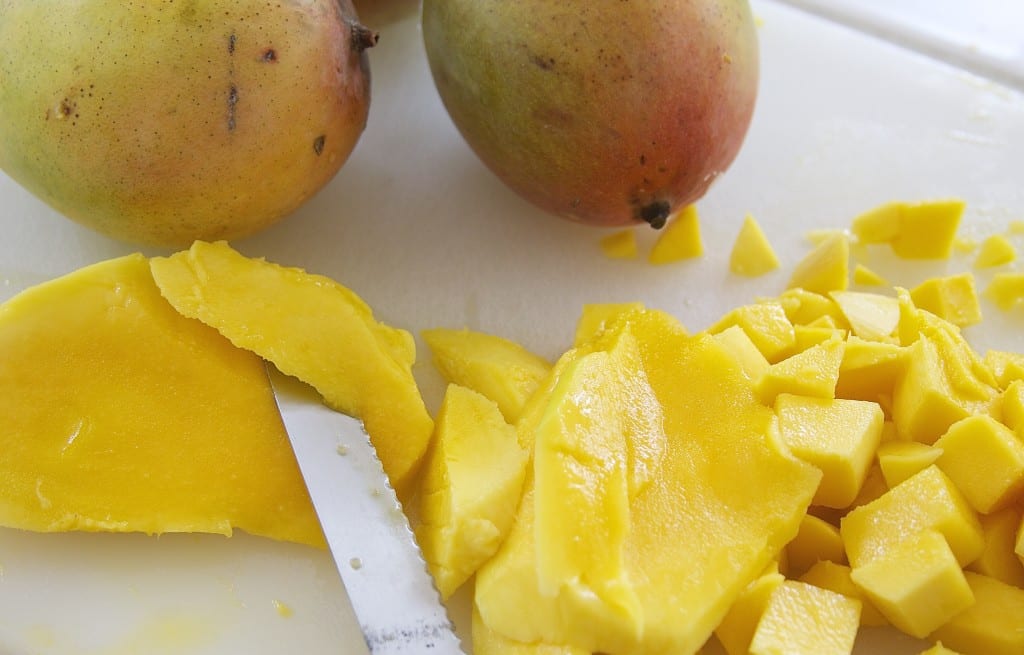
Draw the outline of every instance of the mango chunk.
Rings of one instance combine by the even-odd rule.
[[[1024,302],[1024,273],[1016,272],[1005,272],[995,274],[984,291],[984,295],[997,305],[1000,309],[1007,311]]]
[[[973,275],[967,272],[955,275],[929,279],[910,290],[910,296],[916,307],[930,312],[958,326],[966,326],[975,324],[983,320]]]
[[[477,392],[452,384],[447,387],[435,426],[434,445],[425,463],[420,498],[420,523],[415,530],[417,538],[442,598],[446,599],[473,574],[480,565],[494,554],[510,529],[519,500],[526,471],[527,453],[519,445],[514,428],[506,423],[496,404]]]
[[[1017,380],[1010,384],[1002,394],[999,405],[1002,422],[1016,432],[1019,436],[1024,434],[1024,380]]]
[[[835,291],[830,294],[849,324],[854,335],[867,341],[891,342],[899,321],[900,311],[897,299],[877,294],[851,291]]]
[[[957,650],[966,653],[983,653],[987,655],[1018,655],[1024,651],[1024,590],[989,577],[968,571],[964,574],[975,601],[970,607],[956,615],[933,633],[932,637]]]
[[[502,635],[489,628],[481,618],[478,610],[474,607],[471,620],[471,631],[474,655],[592,655],[587,651],[578,647],[547,644],[539,642],[529,643],[518,642]]]
[[[862,243],[888,243],[898,257],[910,259],[943,259],[949,257],[965,206],[962,200],[953,199],[920,202],[916,203],[896,202],[887,203],[857,216],[853,221],[851,230]]]
[[[699,217],[696,206],[691,204],[685,207],[660,231],[659,235],[648,256],[648,261],[653,264],[665,264],[691,258],[699,257],[704,254],[704,247],[701,236]]]
[[[847,337],[835,391],[836,397],[878,402],[881,396],[892,396],[896,383],[904,373],[907,363],[907,349],[895,344],[865,340],[853,335]]]
[[[704,644],[743,588],[759,575],[795,533],[821,475],[816,469],[779,451],[766,436],[772,419],[772,411],[758,402],[751,383],[720,344],[707,335],[688,336],[677,322],[660,312],[647,311],[630,314],[625,322],[640,348],[640,365],[664,412],[662,424],[667,441],[657,474],[629,500],[629,525],[624,544],[625,577],[638,599],[643,629],[604,610],[594,598],[540,594],[536,559],[547,545],[538,538],[536,492],[529,481],[514,527],[498,552],[476,575],[476,602],[486,626],[508,637],[523,642],[571,643],[590,652],[673,653],[694,652]],[[606,351],[615,341],[609,334],[593,348]],[[583,544],[604,535],[580,535]]]
[[[752,380],[757,380],[767,371],[770,365],[768,361],[742,328],[737,325],[733,325],[720,332],[712,337],[721,344],[733,357],[740,366],[746,376]]]
[[[151,270],[161,293],[179,313],[211,325],[238,347],[252,351],[275,364],[281,371],[311,384],[334,409],[361,418],[392,484],[401,495],[409,490],[414,474],[426,451],[434,426],[411,372],[416,350],[411,334],[375,321],[370,308],[354,293],[331,279],[241,255],[224,242],[195,242],[190,250],[150,261]]]
[[[971,415],[970,409],[954,390],[947,374],[944,361],[940,357],[938,349],[933,341],[926,337],[920,337],[909,349],[905,373],[896,384],[893,395],[893,419],[899,432],[910,439],[928,444],[934,443],[952,424]]]
[[[447,382],[473,389],[496,403],[507,421],[514,423],[521,413],[526,401],[534,392],[551,369],[551,364],[546,360],[530,352],[519,344],[495,335],[464,329],[435,328],[422,331],[422,335],[433,355],[434,363]]]
[[[889,282],[879,274],[873,270],[862,264],[859,263],[854,266],[853,279],[856,284],[864,286],[889,286]]]
[[[626,229],[614,232],[601,238],[599,242],[600,247],[605,256],[614,259],[630,259],[638,257],[638,249],[635,230],[631,229]]]
[[[896,627],[914,637],[923,638],[974,603],[974,597],[958,562],[949,545],[941,534],[932,530],[926,530],[897,543],[883,556],[852,569],[851,578],[871,600],[874,606]]]
[[[986,351],[983,361],[990,369],[995,377],[1000,388],[1005,389],[1015,380],[1024,380],[1024,354],[990,349]]]
[[[887,491],[875,500],[852,510],[841,519],[840,530],[849,560],[854,569],[881,557],[914,534],[930,530],[940,532],[948,543],[961,567],[974,561],[984,549],[984,536],[977,515],[959,490],[937,466],[932,465]]]
[[[861,605],[860,625],[865,626],[883,626],[889,624],[888,620],[874,606],[865,594],[852,580],[850,566],[829,560],[820,560],[798,578],[799,581],[836,592],[859,601]]]
[[[751,215],[747,215],[744,220],[734,243],[730,257],[730,271],[736,274],[751,277],[756,277],[767,273],[778,268],[780,264],[775,252],[759,224]]]
[[[779,394],[785,393],[823,398],[833,398],[846,342],[839,339],[833,339],[814,346],[772,365],[759,379],[756,384],[758,394],[765,404],[772,405]]]
[[[824,294],[836,290],[845,290],[849,284],[849,240],[845,234],[840,233],[829,236],[808,253],[795,267],[788,283],[788,288],[802,288],[815,293]]]
[[[979,268],[989,268],[1004,265],[1012,262],[1016,260],[1017,254],[1016,249],[1010,241],[1004,235],[991,235],[982,241],[979,251],[974,261],[974,267]]]
[[[861,605],[859,601],[831,591],[801,582],[788,580],[781,583],[772,593],[766,610],[751,640],[750,655],[849,655],[852,651],[859,623]]]
[[[912,441],[895,440],[890,442],[881,444],[876,451],[876,456],[882,473],[889,488],[896,486],[936,462],[943,452],[939,447]]]
[[[878,404],[865,401],[817,398],[780,393],[775,400],[775,410],[779,420],[779,433],[782,441],[794,455],[814,465],[822,471],[822,480],[812,500],[813,504],[836,508],[846,507],[854,500],[862,485],[879,443],[884,417]]]
[[[779,585],[785,580],[785,576],[778,571],[777,565],[772,565],[745,588],[730,607],[727,614],[715,629],[714,633],[728,655],[748,655],[750,644],[758,624],[766,610],[772,594]]]
[[[789,568],[786,576],[792,578],[798,577],[820,561],[826,560],[841,564],[847,562],[840,533],[837,527],[815,516],[809,514],[802,517],[797,536],[786,545],[786,551]]]
[[[944,435],[935,442],[935,446],[943,451],[935,463],[954,482],[974,508],[981,513],[989,513],[1017,501],[1024,493],[1024,444],[1011,430],[987,415],[975,415],[953,424]]]
[[[967,567],[969,570],[986,575],[1006,583],[1024,588],[1024,564],[1014,551],[1016,543],[1016,536],[1022,520],[1022,510],[1016,507],[1010,507],[987,515],[979,516],[984,535],[985,546],[981,555]]]
[[[323,537],[278,414],[262,359],[236,347],[210,327],[180,315],[161,297],[144,256],[132,255],[95,264],[23,292],[0,306],[0,392],[0,474],[4,489],[0,502],[0,525],[34,531],[205,532],[230,535],[234,527],[262,536],[322,546]]]
[[[791,352],[795,343],[795,335],[794,328],[783,307],[779,302],[763,302],[734,308],[708,329],[708,333],[715,334],[733,325],[737,325],[742,328],[768,361],[772,363],[778,362]]]

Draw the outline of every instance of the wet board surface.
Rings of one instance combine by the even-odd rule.
[[[810,249],[804,233],[815,228],[846,228],[854,215],[882,202],[957,196],[968,202],[962,235],[977,238],[1005,231],[1011,220],[1024,219],[1024,187],[1020,183],[1020,154],[1024,149],[1024,94],[936,60],[785,6],[757,1],[762,53],[761,91],[753,124],[741,156],[699,205],[707,254],[701,259],[656,268],[640,260],[609,260],[597,244],[606,233],[545,216],[508,191],[477,161],[451,124],[429,79],[414,2],[391,0],[363,16],[383,37],[372,53],[374,94],[369,126],[351,159],[336,179],[294,216],[257,236],[233,244],[244,253],[331,276],[360,294],[382,320],[415,333],[430,327],[468,327],[509,337],[552,360],[568,346],[583,303],[639,300],[677,315],[691,330],[703,329],[731,307],[783,290],[793,265]],[[208,535],[29,534],[0,528],[0,653],[69,655],[263,653],[297,652],[312,655],[345,652],[359,639],[328,553],[239,534],[229,539]],[[99,236],[62,218],[0,174],[0,299],[35,283],[138,248]],[[759,219],[784,263],[780,270],[755,280],[728,274],[729,248],[747,212]],[[901,286],[911,286],[929,276],[970,269],[970,255],[929,263],[899,261],[882,248],[855,252],[855,258]],[[965,331],[976,347],[1024,351],[1024,311],[1004,313],[985,303],[986,321]],[[864,631],[858,652],[915,653],[921,644],[881,631]],[[429,406],[436,410],[443,387],[419,338],[420,362],[415,369]],[[653,231],[638,232],[642,253],[654,241]],[[980,288],[992,273],[977,272]]]

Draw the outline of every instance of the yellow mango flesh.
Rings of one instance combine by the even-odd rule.
[[[295,376],[316,388],[331,407],[361,419],[375,446],[386,473],[400,494],[406,491],[429,442],[434,427],[411,372],[416,350],[410,333],[376,322],[369,307],[350,290],[327,278],[257,259],[245,258],[224,242],[196,242],[190,250],[151,260],[151,269],[162,294],[178,312],[214,327],[237,347],[253,351],[276,365],[282,372]]]
[[[513,426],[507,424],[494,403],[476,392],[454,384],[448,386],[436,423],[435,443],[425,464],[420,500],[420,523],[416,529],[416,536],[443,600],[447,598],[472,575],[482,563],[492,556],[510,529],[519,500],[526,469],[527,452],[520,448]]]
[[[160,296],[145,258],[135,255],[99,263],[24,292],[0,307],[0,447],[5,456],[0,461],[0,525],[39,531],[84,530],[163,532],[209,532],[229,535],[234,527],[259,535],[322,546],[323,538],[281,422],[261,359],[237,348],[210,327],[180,315]]]
[[[836,592],[857,600],[861,602],[860,624],[866,626],[880,626],[887,625],[888,621],[874,606],[859,587],[851,579],[851,570],[849,566],[828,560],[820,560],[799,577],[799,581],[803,582]]]
[[[629,259],[634,258],[638,255],[638,250],[635,231],[630,229],[615,232],[604,237],[600,240],[599,244],[605,256],[614,259]]]
[[[653,264],[665,264],[685,259],[702,256],[704,252],[704,247],[701,237],[699,218],[695,205],[688,205],[677,214],[660,233],[648,256],[648,261]]]
[[[935,631],[932,636],[948,646],[964,653],[982,653],[986,655],[1018,655],[1024,651],[1024,589],[1001,582],[990,577],[967,571],[964,575],[975,600],[974,604]]]
[[[728,655],[748,655],[750,642],[776,588],[786,579],[773,564],[768,570],[748,585],[733,603],[726,615],[715,629],[715,635]]]
[[[754,218],[750,215],[746,216],[732,248],[729,267],[733,273],[750,277],[756,277],[767,273],[779,267],[779,261],[775,252],[760,226]]]
[[[788,284],[789,288],[801,288],[814,293],[824,294],[836,290],[845,290],[849,284],[849,240],[845,234],[840,233],[828,237],[819,244],[796,265]]]
[[[422,335],[433,355],[433,361],[444,378],[449,382],[475,390],[496,403],[507,421],[514,423],[518,418],[528,397],[536,390],[540,382],[548,373],[551,367],[550,363],[527,350],[518,344],[498,336],[464,329],[460,330],[436,328],[422,331]]]
[[[623,550],[626,576],[639,602],[642,634],[629,621],[594,621],[593,605],[582,599],[543,595],[538,584],[537,556],[546,545],[538,540],[533,482],[529,482],[514,528],[496,556],[477,573],[476,601],[484,621],[493,630],[521,642],[571,643],[591,651],[654,653],[694,652],[704,643],[743,587],[756,577],[794,534],[821,475],[811,467],[781,453],[766,436],[770,429],[771,410],[758,402],[751,383],[724,349],[708,336],[689,337],[676,322],[658,312],[637,312],[624,319],[637,341],[645,374],[663,410],[667,444],[657,474],[629,500],[630,523]],[[600,539],[602,535],[580,535],[580,540]]]
[[[771,595],[764,615],[759,623],[751,641],[750,655],[848,655],[852,650],[859,624],[861,605],[857,600],[829,590],[800,582],[787,580],[780,584]]]

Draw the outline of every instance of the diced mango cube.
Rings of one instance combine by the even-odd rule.
[[[730,271],[736,274],[752,277],[763,275],[779,267],[778,257],[757,221],[751,215],[747,215],[744,220],[733,246],[730,257]]]
[[[949,257],[954,239],[966,205],[960,200],[938,200],[905,204],[900,211],[899,231],[890,243],[893,251],[898,257],[909,259],[944,259]]]
[[[477,392],[453,384],[448,386],[435,423],[434,443],[425,465],[420,498],[420,523],[417,527],[416,535],[442,598],[446,599],[475,572],[478,567],[495,553],[511,527],[518,504],[526,471],[527,452],[520,447],[513,427],[506,422],[496,404]]]
[[[1018,655],[1024,652],[1024,590],[983,575],[967,571],[964,575],[975,599],[974,604],[937,629],[932,636],[949,646],[965,653],[982,653],[986,655]]]
[[[820,560],[799,577],[799,581],[836,592],[861,602],[862,608],[860,619],[860,624],[864,626],[881,626],[888,625],[888,620],[874,606],[865,594],[853,581],[851,577],[851,570],[849,566],[828,560]]]
[[[712,334],[720,332],[732,325],[737,325],[742,328],[769,362],[775,363],[792,351],[795,341],[794,327],[786,315],[782,305],[777,302],[766,302],[747,305],[733,309],[707,330]]]
[[[757,392],[765,404],[772,405],[779,394],[788,393],[823,398],[833,398],[841,364],[845,342],[839,339],[833,339],[814,346],[770,366],[756,383]]]
[[[551,368],[551,364],[544,359],[528,351],[517,343],[498,336],[465,329],[434,328],[422,331],[422,336],[433,353],[433,361],[447,382],[470,388],[497,403],[505,419],[512,424],[517,420],[528,397],[532,395]]]
[[[921,337],[910,347],[906,370],[894,388],[892,416],[899,432],[910,439],[928,444],[933,443],[954,423],[970,415],[970,411],[963,406],[952,387],[946,373],[945,362],[941,359],[935,343],[927,337]]]
[[[958,326],[966,326],[978,323],[982,320],[980,305],[974,282],[974,276],[968,272],[955,275],[929,279],[910,290],[910,296],[916,307],[930,312]]]
[[[879,294],[849,291],[837,291],[830,294],[849,323],[853,334],[860,338],[870,341],[892,342],[894,338],[894,333],[898,324],[900,315],[899,303],[896,298]]]
[[[861,605],[859,601],[832,591],[801,582],[787,580],[781,583],[771,595],[768,605],[751,640],[750,655],[849,655],[852,651],[860,619]]]
[[[779,433],[782,440],[794,455],[818,467],[824,475],[813,499],[813,504],[837,508],[845,507],[852,502],[861,488],[879,442],[884,417],[878,404],[864,401],[807,397],[783,393],[775,399],[775,410],[779,420]]]
[[[791,288],[786,290],[776,298],[771,298],[764,302],[777,303],[781,305],[788,319],[795,325],[799,324],[808,325],[823,317],[828,317],[832,319],[831,326],[844,329],[849,327],[841,311],[834,301],[829,296],[812,292],[801,288]]]
[[[847,338],[836,387],[836,396],[843,398],[878,401],[881,396],[892,396],[897,381],[902,376],[907,364],[908,350],[895,344],[865,340],[852,335]]]
[[[788,288],[801,288],[813,292],[823,294],[836,290],[845,290],[849,284],[849,242],[846,234],[838,233],[828,237],[819,244],[796,265],[788,283]]]
[[[624,303],[589,303],[584,305],[581,315],[577,322],[574,337],[574,348],[590,340],[603,331],[619,317],[634,311],[644,310],[644,304],[640,302],[626,302]]]
[[[786,546],[789,569],[786,575],[792,578],[800,576],[818,562],[826,560],[842,564],[847,561],[840,533],[838,528],[822,519],[809,514],[802,518],[797,535]]]
[[[1002,422],[1024,439],[1024,380],[1017,380],[1010,383],[1002,395],[1000,402],[1000,411]]]
[[[942,453],[941,449],[934,446],[912,441],[897,440],[881,444],[876,451],[878,462],[887,485],[890,489],[935,463]]]
[[[683,208],[661,231],[648,257],[648,261],[653,264],[664,264],[690,258],[700,257],[704,252],[704,247],[701,236],[699,218],[696,206],[691,204]]]
[[[614,259],[629,259],[636,258],[638,254],[638,250],[635,229],[624,229],[609,234],[600,239],[599,244],[605,256]]]
[[[976,415],[964,419],[952,425],[934,444],[943,451],[936,464],[953,481],[976,510],[982,513],[988,513],[1000,509],[1017,500],[1024,494],[1024,443],[1010,429],[987,415]]]
[[[961,492],[937,466],[932,465],[890,489],[875,500],[852,510],[841,519],[840,530],[851,565],[856,568],[880,557],[911,535],[928,530],[935,530],[943,534],[960,564],[965,565],[977,558],[984,548],[982,528],[975,512]]]
[[[786,578],[773,566],[749,584],[740,594],[730,607],[728,612],[716,628],[715,634],[728,655],[748,655],[750,643],[758,624],[766,610],[772,594]]]
[[[974,264],[975,268],[986,268],[998,266],[1013,262],[1017,257],[1016,249],[1010,241],[1004,235],[991,235],[984,240],[981,244],[980,249],[975,259]]]
[[[1016,380],[1024,380],[1024,354],[990,349],[986,351],[982,361],[989,367],[997,381],[999,387],[1005,389],[1012,382]]]
[[[889,286],[889,282],[883,277],[873,270],[862,264],[859,263],[854,266],[853,279],[856,284],[864,286]]]
[[[757,380],[766,372],[770,365],[768,361],[742,328],[737,325],[733,325],[720,332],[713,335],[714,339],[723,345],[726,350],[739,364],[745,375],[752,380]]]
[[[1016,543],[1016,536],[1022,520],[1022,512],[1020,508],[1009,507],[987,515],[981,515],[980,520],[985,538],[985,547],[980,557],[969,565],[968,569],[1016,586],[1024,588],[1024,564],[1014,551]]]
[[[1005,272],[995,274],[983,294],[1003,310],[1007,311],[1024,301],[1024,273],[1016,272]]]
[[[874,606],[896,627],[914,637],[923,638],[973,604],[974,597],[955,556],[942,534],[933,530],[924,530],[897,543],[882,556],[852,569],[851,578],[871,600]]]

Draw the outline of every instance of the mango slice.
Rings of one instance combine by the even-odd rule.
[[[520,345],[498,336],[465,329],[457,330],[442,328],[423,330],[422,335],[433,355],[434,363],[446,381],[475,390],[496,403],[507,421],[514,423],[518,418],[528,397],[536,390],[541,381],[551,369],[551,363],[528,351]]]
[[[510,529],[519,500],[526,469],[527,453],[520,447],[513,427],[505,422],[496,404],[472,390],[452,384],[448,386],[436,421],[434,445],[425,464],[420,500],[420,523],[416,529],[416,535],[442,598],[446,599],[473,574],[480,565],[494,554]]]
[[[410,333],[376,322],[370,308],[350,290],[327,278],[241,255],[224,242],[199,242],[186,251],[151,260],[151,270],[161,293],[179,313],[211,325],[238,347],[250,350],[275,364],[281,371],[313,385],[334,409],[361,418],[387,474],[400,495],[406,491],[431,438],[433,425],[411,372],[416,350]]]
[[[678,323],[660,312],[640,311],[626,315],[591,347],[591,352],[610,351],[618,341],[617,331],[627,326],[639,348],[639,363],[664,412],[663,429],[668,440],[656,474],[628,500],[629,523],[623,546],[624,576],[638,600],[640,625],[595,598],[563,593],[554,596],[541,593],[537,570],[538,558],[547,547],[537,523],[539,470],[528,483],[515,526],[497,554],[477,573],[476,604],[487,627],[519,642],[571,643],[589,652],[682,653],[698,650],[744,587],[756,577],[794,535],[821,476],[817,470],[781,452],[768,436],[773,412],[758,401],[751,382],[725,350],[709,335],[689,336]],[[553,412],[567,396],[548,392],[545,401]],[[603,534],[578,534],[581,543],[601,542]],[[544,476],[558,474],[549,468]],[[562,474],[572,476],[573,467]]]
[[[229,535],[235,527],[257,535],[321,546],[323,537],[278,414],[261,359],[236,347],[210,327],[178,314],[160,295],[145,257],[133,255],[96,264],[28,290],[0,306],[0,446],[0,477],[4,480],[0,503],[0,525],[36,531],[207,532]]]
[[[736,274],[751,277],[756,277],[767,273],[778,268],[780,264],[777,256],[769,241],[757,221],[752,216],[747,215],[742,224],[733,246],[730,257],[730,271]]]

